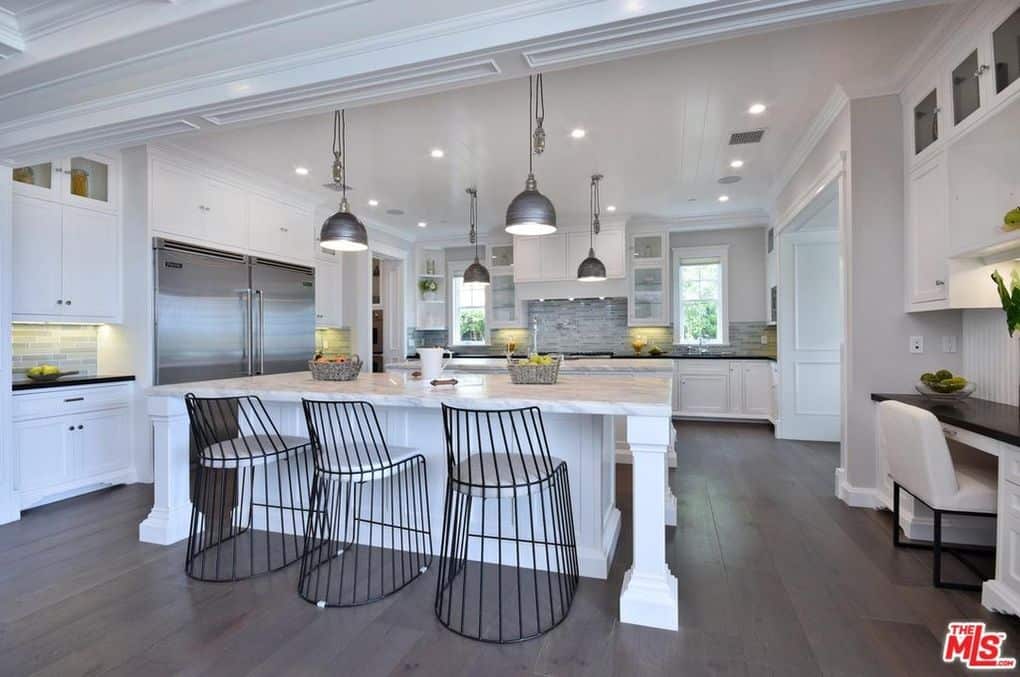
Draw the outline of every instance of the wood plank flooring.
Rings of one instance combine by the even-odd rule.
[[[609,581],[583,579],[568,620],[545,637],[519,645],[499,647],[463,639],[440,627],[432,612],[435,568],[399,594],[375,604],[351,609],[318,609],[296,596],[296,567],[272,576],[234,584],[197,583],[183,576],[183,545],[165,548],[137,542],[137,526],[149,509],[152,488],[143,484],[117,488],[26,512],[20,522],[0,527],[0,675],[359,675],[597,675],[815,675],[852,676],[964,674],[963,667],[943,665],[938,654],[949,620],[980,619],[1009,634],[1006,655],[1020,656],[1020,621],[983,610],[977,593],[936,590],[930,586],[930,553],[891,548],[890,513],[848,508],[832,496],[837,446],[777,441],[766,426],[678,422],[679,469],[671,477],[681,524],[667,532],[670,567],[679,580],[681,632],[669,633],[617,623],[619,584],[630,561],[629,532],[630,477],[627,465],[619,467],[618,495],[625,526]],[[947,575],[966,575],[947,558]]]

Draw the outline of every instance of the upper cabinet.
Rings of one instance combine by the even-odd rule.
[[[668,234],[656,233],[631,237],[631,271],[628,282],[628,326],[665,326],[670,324],[668,249]]]
[[[564,281],[575,280],[578,266],[587,257],[591,243],[591,237],[587,231],[562,232],[541,236],[519,236],[514,238],[513,253],[513,267],[514,279],[516,283],[531,282]],[[603,229],[594,239],[595,254],[605,264],[608,279],[622,279],[626,273],[626,258],[625,235],[622,229]]]
[[[15,194],[44,199],[94,210],[113,212],[118,211],[119,164],[113,157],[100,154],[83,154],[64,159],[14,168],[12,174]]]
[[[913,127],[914,153],[919,155],[939,140],[939,117],[941,113],[938,103],[938,89],[933,89],[913,107]]]
[[[992,48],[993,54],[995,95],[1001,95],[1011,88],[1020,78],[1020,9],[1017,9],[1000,23],[992,32]]]
[[[910,197],[908,208],[909,218],[907,234],[910,302],[914,304],[943,300],[947,298],[949,232],[948,234],[947,173],[944,155],[937,155],[911,173],[908,184]]]
[[[156,234],[214,247],[225,248],[308,265],[315,260],[318,249],[312,209],[285,202],[228,177],[212,173],[193,163],[159,154],[150,160],[150,203],[149,218],[152,231]]]

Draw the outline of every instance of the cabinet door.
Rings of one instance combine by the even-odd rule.
[[[514,278],[516,282],[527,282],[538,281],[542,279],[541,260],[541,243],[538,237],[523,236],[514,238]]]
[[[114,214],[67,206],[63,210],[62,284],[64,299],[64,315],[84,319],[112,319],[120,316],[120,267],[118,251],[119,244],[117,218]]]
[[[287,206],[285,210],[285,216],[282,234],[282,249],[281,254],[289,258],[301,261],[307,261],[314,258],[315,248],[314,240],[316,235],[312,225],[312,214]]]
[[[63,302],[61,272],[62,242],[62,208],[59,203],[16,195],[13,201],[13,246],[12,250],[13,296],[12,312],[16,316],[29,317],[63,314]]]
[[[123,408],[76,415],[73,420],[76,438],[74,478],[84,478],[127,469],[130,465],[130,448],[128,443],[130,423],[129,409]]]
[[[248,248],[248,202],[246,192],[239,188],[208,177],[204,182],[204,186],[201,212],[203,221],[203,230],[209,240],[240,248]]]
[[[603,230],[596,239],[597,254],[606,266],[607,278],[614,279],[624,278],[626,274],[626,237],[624,231],[614,230]]]
[[[150,190],[152,196],[151,213],[152,229],[159,231],[191,238],[206,239],[204,213],[204,204],[200,201],[204,195],[202,179],[193,172],[158,160],[152,160],[152,183]]]
[[[490,299],[491,312],[490,327],[495,328],[519,327],[520,315],[517,301],[514,274],[507,268],[503,268],[501,273],[495,269],[491,270]]]
[[[13,182],[12,187],[15,195],[22,195],[57,201],[59,200],[60,180],[62,168],[50,161],[33,165],[29,165],[13,168],[12,173]]]
[[[666,276],[663,267],[656,265],[651,267],[635,266],[631,273],[628,308],[629,322],[631,326],[663,326],[669,323],[666,320],[668,312],[665,285]]]
[[[58,485],[72,480],[72,443],[74,434],[70,420],[62,417],[54,417],[17,422],[13,423],[15,456],[14,485],[15,491],[24,492]]]
[[[913,126],[915,155],[920,153],[933,144],[940,138],[940,115],[941,111],[938,104],[938,94],[937,89],[933,89],[919,102],[915,106],[913,110]]]
[[[566,235],[554,234],[538,237],[539,252],[541,275],[541,280],[546,281],[568,280],[567,263],[567,240]],[[576,267],[573,272],[576,273]]]
[[[279,256],[283,245],[283,236],[287,218],[282,204],[274,200],[258,195],[249,195],[250,237],[249,245],[252,249]]]
[[[771,415],[771,365],[765,361],[760,363],[748,363],[739,365],[742,375],[742,413],[767,417]]]
[[[698,373],[682,372],[679,376],[679,408],[681,413],[691,415],[723,415],[729,412],[730,408],[729,397],[729,373]]]
[[[909,192],[909,229],[911,253],[910,300],[916,303],[947,299],[947,260],[949,235],[948,231],[947,198],[948,184],[944,156],[938,155],[917,169],[910,177]]]
[[[341,294],[341,266],[336,262],[317,261],[315,267],[316,272],[315,291],[316,325],[324,327],[338,327],[342,325]]]
[[[565,275],[572,280],[576,279],[577,270],[582,261],[588,256],[590,246],[590,242],[588,233],[569,233],[565,235],[566,241],[566,260],[564,270]],[[601,250],[596,249],[596,256],[604,261]]]
[[[98,155],[74,156],[63,162],[63,177],[60,183],[63,201],[69,205],[115,212],[117,206],[117,188],[119,183],[118,166],[111,157]]]

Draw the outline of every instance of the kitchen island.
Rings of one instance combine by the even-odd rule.
[[[627,418],[627,441],[633,457],[633,562],[625,577],[620,597],[620,621],[674,630],[678,627],[677,584],[665,561],[665,533],[667,506],[666,457],[671,442],[671,378],[667,375],[561,374],[558,385],[513,385],[506,374],[459,374],[457,386],[433,387],[404,373],[362,374],[355,382],[315,382],[307,371],[294,373],[158,386],[148,390],[148,411],[154,438],[154,508],[138,528],[141,541],[168,545],[186,538],[191,517],[189,490],[189,425],[183,398],[186,393],[213,397],[255,395],[263,399],[281,434],[307,435],[300,403],[302,398],[369,402],[376,407],[389,444],[417,447],[427,460],[433,545],[439,553],[444,489],[446,477],[445,446],[440,409],[442,403],[468,408],[491,409],[536,406],[542,410],[551,452],[568,463],[581,576],[606,579],[620,531],[620,513],[615,504],[615,463],[614,416]]]

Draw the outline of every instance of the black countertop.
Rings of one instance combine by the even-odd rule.
[[[898,401],[924,409],[934,414],[939,421],[1007,443],[1020,446],[1020,408],[1014,406],[976,398],[969,398],[955,403],[936,402],[914,394],[893,394],[873,393],[871,397],[873,401],[879,402],[889,400]]]
[[[135,375],[121,375],[100,374],[96,375],[75,375],[60,378],[54,381],[44,382],[33,381],[27,378],[12,381],[12,391],[32,390],[59,387],[77,386],[134,381]]]

